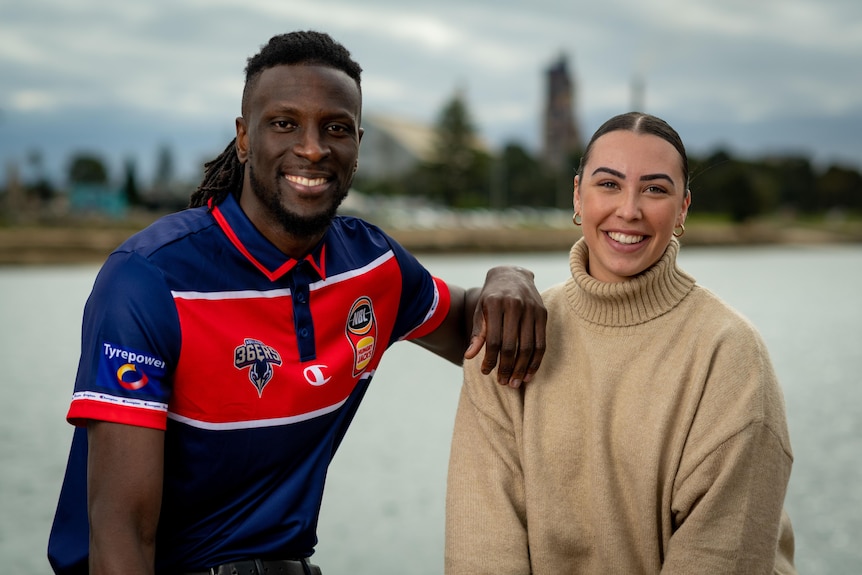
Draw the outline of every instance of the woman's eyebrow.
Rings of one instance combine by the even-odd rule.
[[[625,180],[625,174],[613,169],[606,167],[598,167],[591,175],[595,175],[598,173],[607,173]]]
[[[640,181],[666,180],[672,184],[674,183],[672,179],[669,175],[662,173],[657,173],[653,174],[648,174],[640,177]],[[626,179],[625,174],[614,169],[606,167],[599,167],[591,174],[594,175],[601,173],[607,173],[624,180]]]
[[[661,179],[667,180],[669,183],[673,184],[672,178],[666,174],[660,173],[652,174],[645,175],[640,178],[640,181],[649,181]]]

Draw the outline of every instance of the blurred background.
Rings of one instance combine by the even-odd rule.
[[[571,210],[571,174],[590,135],[607,117],[636,108],[663,117],[680,132],[692,158],[693,215],[734,222],[778,220],[779,226],[817,221],[835,232],[853,233],[848,220],[862,209],[862,74],[856,74],[862,54],[862,5],[853,0],[767,0],[607,2],[436,0],[432,3],[395,1],[155,0],[149,2],[33,0],[26,3],[0,2],[0,224],[21,225],[100,220],[144,225],[159,214],[183,207],[202,176],[203,162],[216,156],[233,137],[247,61],[272,35],[298,29],[323,29],[348,48],[363,68],[364,137],[354,193],[345,209],[375,218],[386,227],[438,227],[452,221],[450,210],[516,210],[519,223],[554,225],[559,220],[546,210]],[[488,221],[473,213],[465,225]]]
[[[247,61],[273,35],[299,29],[323,30],[345,45],[364,69],[361,166],[343,210],[381,224],[437,274],[460,285],[477,285],[489,266],[512,262],[535,270],[540,289],[565,278],[567,249],[578,236],[570,221],[572,172],[591,133],[610,116],[636,108],[662,117],[678,130],[690,152],[693,200],[680,262],[704,284],[746,314],[764,334],[785,391],[796,461],[787,500],[797,535],[799,568],[802,573],[862,573],[862,554],[855,537],[862,529],[862,388],[858,385],[862,359],[862,110],[862,4],[856,0],[605,0],[601,2],[478,0],[395,1],[261,0],[28,0],[0,0],[0,362],[0,402],[8,408],[0,427],[0,562],[24,575],[48,573],[45,548],[72,430],[64,420],[77,362],[81,311],[101,260],[124,239],[159,216],[184,207],[203,174],[203,163],[219,154],[233,137]],[[318,558],[326,573],[440,574],[445,470],[461,371],[405,343],[391,350],[333,466],[321,518]]]

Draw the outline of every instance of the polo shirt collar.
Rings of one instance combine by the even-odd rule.
[[[262,272],[271,281],[275,281],[291,271],[300,261],[307,261],[322,279],[326,279],[325,266],[325,238],[308,254],[300,260],[287,256],[262,235],[248,218],[233,195],[229,194],[225,200],[212,208],[212,215],[231,243],[242,253],[244,257]]]

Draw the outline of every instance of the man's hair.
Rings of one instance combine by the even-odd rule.
[[[361,66],[352,59],[348,50],[325,33],[313,31],[296,31],[272,37],[255,56],[248,58],[245,73],[246,77],[242,98],[242,114],[246,113],[249,96],[263,72],[272,67],[283,65],[316,65],[330,67],[343,72],[355,81],[361,96]],[[230,193],[238,197],[241,191],[244,172],[244,164],[240,163],[236,153],[236,138],[234,138],[219,156],[203,165],[205,169],[202,181],[190,198],[189,207],[205,206],[212,198],[212,205],[219,205]]]
[[[685,187],[688,191],[689,183],[689,166],[685,147],[679,134],[665,121],[655,116],[639,112],[629,112],[612,117],[599,127],[591,138],[584,152],[577,170],[576,174],[583,177],[583,169],[587,163],[595,141],[602,136],[610,132],[623,130],[641,134],[646,134],[656,136],[671,144],[680,154]]]

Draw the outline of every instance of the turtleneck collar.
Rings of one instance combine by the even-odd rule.
[[[679,242],[673,237],[661,258],[650,268],[627,281],[610,283],[597,280],[587,273],[587,264],[589,251],[586,243],[582,237],[572,247],[569,260],[572,278],[565,283],[566,296],[575,313],[590,323],[620,327],[638,325],[660,316],[674,308],[694,287],[696,280],[677,267],[676,260],[679,248]]]

